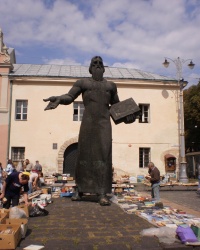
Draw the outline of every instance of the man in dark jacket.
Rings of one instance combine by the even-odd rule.
[[[148,169],[149,176],[148,174],[145,178],[149,180],[151,184],[151,195],[153,199],[157,202],[158,202],[160,198],[160,193],[159,195],[160,189],[160,173],[159,169],[155,166],[153,162],[149,162],[148,166],[149,170]]]

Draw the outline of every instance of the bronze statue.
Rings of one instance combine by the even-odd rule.
[[[119,102],[119,97],[118,97],[116,84],[103,78],[103,74],[105,70],[101,56],[96,56],[92,58],[89,71],[92,75],[92,78],[84,78],[76,81],[68,93],[60,96],[53,96],[43,100],[46,102],[50,101],[45,110],[54,109],[59,105],[70,105],[81,93],[82,95],[83,101],[85,108],[79,134],[78,147],[78,154],[75,173],[75,177],[77,188],[76,194],[72,197],[73,201],[80,201],[84,193],[88,193],[97,194],[99,197],[99,201],[100,205],[110,205],[109,199],[107,198],[106,193],[111,193],[112,185],[112,136],[109,106]],[[127,123],[131,123],[135,121],[135,115],[127,115],[125,121]]]

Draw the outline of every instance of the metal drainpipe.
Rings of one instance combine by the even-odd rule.
[[[7,159],[9,159],[10,147],[10,139],[11,123],[11,119],[12,103],[12,90],[13,82],[14,81],[10,80],[10,99],[9,110],[9,114],[8,129],[8,140],[7,155]]]

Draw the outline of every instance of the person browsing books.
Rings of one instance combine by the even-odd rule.
[[[27,194],[29,189],[28,185],[29,177],[30,173],[26,172],[18,172],[16,171],[8,175],[3,184],[2,192],[0,196],[0,199],[4,199],[3,202],[4,203],[3,207],[7,209],[9,209],[12,202],[12,206],[18,206],[19,204],[20,194],[22,186],[24,190],[23,194],[24,200],[26,205],[28,205],[28,194]]]
[[[146,179],[150,181],[151,185],[151,193],[152,199],[156,201],[157,202],[159,202],[160,198],[160,173],[159,169],[155,166],[153,162],[149,162],[148,167],[148,174],[150,175],[145,176]]]

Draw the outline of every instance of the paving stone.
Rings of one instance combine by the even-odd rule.
[[[170,244],[161,244],[161,245],[163,249],[164,250],[176,250],[174,249],[181,250],[187,250],[185,249],[189,250],[193,250],[193,247],[191,246],[187,246],[183,244],[178,243],[174,243],[172,244],[168,245]]]
[[[46,208],[49,212],[49,216],[29,218],[28,231],[25,239],[21,241],[16,250],[20,250],[31,244],[45,245],[45,249],[52,250],[71,250],[75,249],[80,250],[113,250],[111,249],[120,250],[160,250],[164,249],[169,250],[193,249],[198,250],[200,249],[187,246],[187,247],[179,242],[175,244],[168,245],[159,243],[159,239],[156,237],[141,237],[140,232],[144,229],[154,227],[152,224],[140,217],[134,214],[126,214],[121,208],[115,204],[109,206],[101,207],[98,203],[89,201],[77,202],[72,202],[70,198],[63,197],[53,199],[53,203],[49,204]],[[175,192],[171,199],[175,201],[176,197]]]

